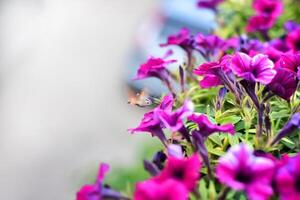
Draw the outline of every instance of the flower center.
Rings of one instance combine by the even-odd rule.
[[[264,9],[264,13],[269,14],[273,12],[274,8],[273,6],[268,6],[270,7],[265,7]]]
[[[300,192],[300,177],[297,177],[295,182],[295,186],[297,191]]]
[[[251,174],[248,173],[243,171],[239,171],[241,172],[238,172],[236,176],[236,180],[243,183],[247,183],[251,182],[252,178]]]
[[[173,172],[173,177],[179,180],[182,180],[184,177],[184,171],[182,169],[178,169]]]
[[[300,50],[300,40],[297,40],[295,44],[296,49],[299,50]]]

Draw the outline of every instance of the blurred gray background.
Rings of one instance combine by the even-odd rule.
[[[78,184],[88,169],[102,161],[127,165],[133,158],[138,143],[144,139],[141,135],[129,136],[125,129],[136,125],[142,115],[138,110],[127,105],[125,88],[122,78],[124,63],[136,26],[151,9],[155,1],[151,0],[11,0],[1,0],[0,5],[0,146],[0,187],[1,199],[10,200],[59,200],[74,199]]]

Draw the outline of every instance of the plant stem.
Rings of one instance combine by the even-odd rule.
[[[218,196],[218,200],[225,200],[227,195],[230,190],[230,188],[228,187],[227,187],[223,188],[223,189],[220,193],[219,198]]]

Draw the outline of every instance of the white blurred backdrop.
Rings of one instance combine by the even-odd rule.
[[[142,136],[129,136],[126,129],[137,124],[142,114],[135,109],[127,105],[122,77],[124,69],[124,64],[135,28],[152,6],[154,0],[5,0],[1,0],[0,5],[0,182],[1,199],[10,200],[59,200],[74,199],[77,188],[77,183],[91,166],[95,166],[101,161],[116,163],[126,165],[133,157],[137,144],[142,140]]]

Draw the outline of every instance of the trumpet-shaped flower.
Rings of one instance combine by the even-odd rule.
[[[235,132],[235,130],[233,124],[218,125],[214,124],[209,120],[207,116],[203,114],[199,115],[194,114],[189,117],[188,116],[188,120],[192,121],[198,125],[198,130],[200,133],[202,135],[206,137],[216,132],[224,132],[232,134],[236,133]]]
[[[187,190],[191,191],[195,189],[197,182],[198,181],[200,177],[200,173],[201,163],[198,155],[194,154],[193,156],[187,158],[183,158],[171,156],[169,156],[167,161],[166,166],[162,172],[156,177],[153,179],[158,182],[162,183],[170,179],[176,180],[183,184],[187,189]]]
[[[253,151],[248,146],[244,144],[240,144],[230,148],[224,156],[220,158],[216,169],[216,173],[217,177],[221,183],[226,185],[236,190],[244,190],[250,200],[266,200],[273,194],[271,183],[275,165],[273,161],[267,158],[254,156]]]
[[[164,134],[162,130],[164,127],[164,126],[159,119],[157,115],[158,112],[165,111],[171,112],[173,106],[174,100],[172,95],[166,95],[162,100],[162,101],[159,106],[158,106],[153,110],[144,114],[144,116],[140,123],[138,127],[134,128],[128,129],[131,133],[140,132],[149,132],[153,135],[151,136],[156,136],[163,142],[165,142],[166,139]]]
[[[146,181],[142,182],[136,184],[136,188],[134,194],[134,200],[187,200],[188,198],[188,191],[184,185],[180,182],[173,179],[169,179],[163,182],[158,182],[151,179]]]
[[[292,72],[296,73],[296,72],[298,68],[299,66],[300,68],[300,54],[299,52],[297,53],[288,52],[288,53],[282,55],[281,58],[280,63],[282,67],[291,71]]]
[[[270,83],[276,74],[276,70],[272,68],[274,68],[274,64],[267,56],[262,54],[258,54],[251,58],[251,57],[246,54],[242,53],[237,53],[233,56],[231,64],[231,68],[236,75],[245,79],[246,80],[253,82],[259,82],[265,84],[266,84]]]
[[[294,157],[288,159],[288,161],[279,168],[276,174],[275,178],[276,188],[279,193],[282,200],[299,200],[300,194],[300,154],[299,154]]]
[[[186,28],[182,28],[177,34],[171,35],[168,37],[167,42],[168,43],[162,44],[160,46],[177,45],[183,47],[190,44],[191,34],[190,36],[190,31]]]
[[[283,5],[281,1],[279,0],[255,0],[253,4],[253,6],[255,10],[258,15],[262,15],[268,17],[277,17],[281,15],[283,10]]]
[[[296,51],[300,51],[300,27],[299,27],[294,30],[288,33],[287,37],[286,38],[287,45],[293,50]]]
[[[176,60],[166,60],[159,58],[150,57],[146,62],[139,67],[136,77],[134,79],[136,80],[143,79],[151,77],[154,77],[159,79],[165,82],[169,82],[170,75],[168,70],[165,68],[170,64],[176,62]]]
[[[106,164],[101,164],[99,168],[98,175],[95,183],[83,186],[77,193],[77,195],[76,199],[79,200],[99,200],[107,198],[114,199],[125,199],[120,193],[104,186],[103,181],[107,172],[109,171],[109,166]]]
[[[180,130],[183,126],[183,120],[187,117],[193,113],[194,107],[193,103],[191,101],[187,100],[186,100],[183,105],[183,106],[179,108],[175,111],[161,110],[157,112],[157,114],[160,120],[161,120],[165,127],[173,131],[174,132]]]
[[[231,58],[231,56],[225,56],[221,58],[219,62],[209,62],[201,64],[198,68],[193,71],[194,73],[195,74],[199,76],[203,76],[203,78],[199,83],[199,85],[203,88],[209,88],[228,83],[228,79],[226,77],[226,73],[230,72],[228,65]]]
[[[272,80],[267,86],[268,89],[278,96],[286,100],[289,100],[291,96],[295,93],[297,86],[297,82],[295,74],[288,70],[284,68],[277,68],[276,70],[277,72],[275,76]]]
[[[109,166],[106,164],[101,164],[99,170],[96,182],[95,184],[87,185],[83,186],[77,194],[77,200],[89,200],[102,199],[102,192],[101,194],[102,188],[102,182],[105,176],[109,169]]]
[[[275,18],[271,16],[270,17],[268,16],[260,15],[257,15],[250,17],[247,23],[246,27],[246,31],[251,33],[252,32],[259,31],[264,33],[265,32],[271,28],[274,24],[275,22]]]
[[[214,52],[218,50],[226,50],[227,46],[228,48],[227,42],[216,35],[210,35],[206,36],[200,33],[195,36],[195,42],[198,47],[202,49],[202,51],[207,51],[213,54],[214,56]],[[231,41],[230,39],[229,43]]]

